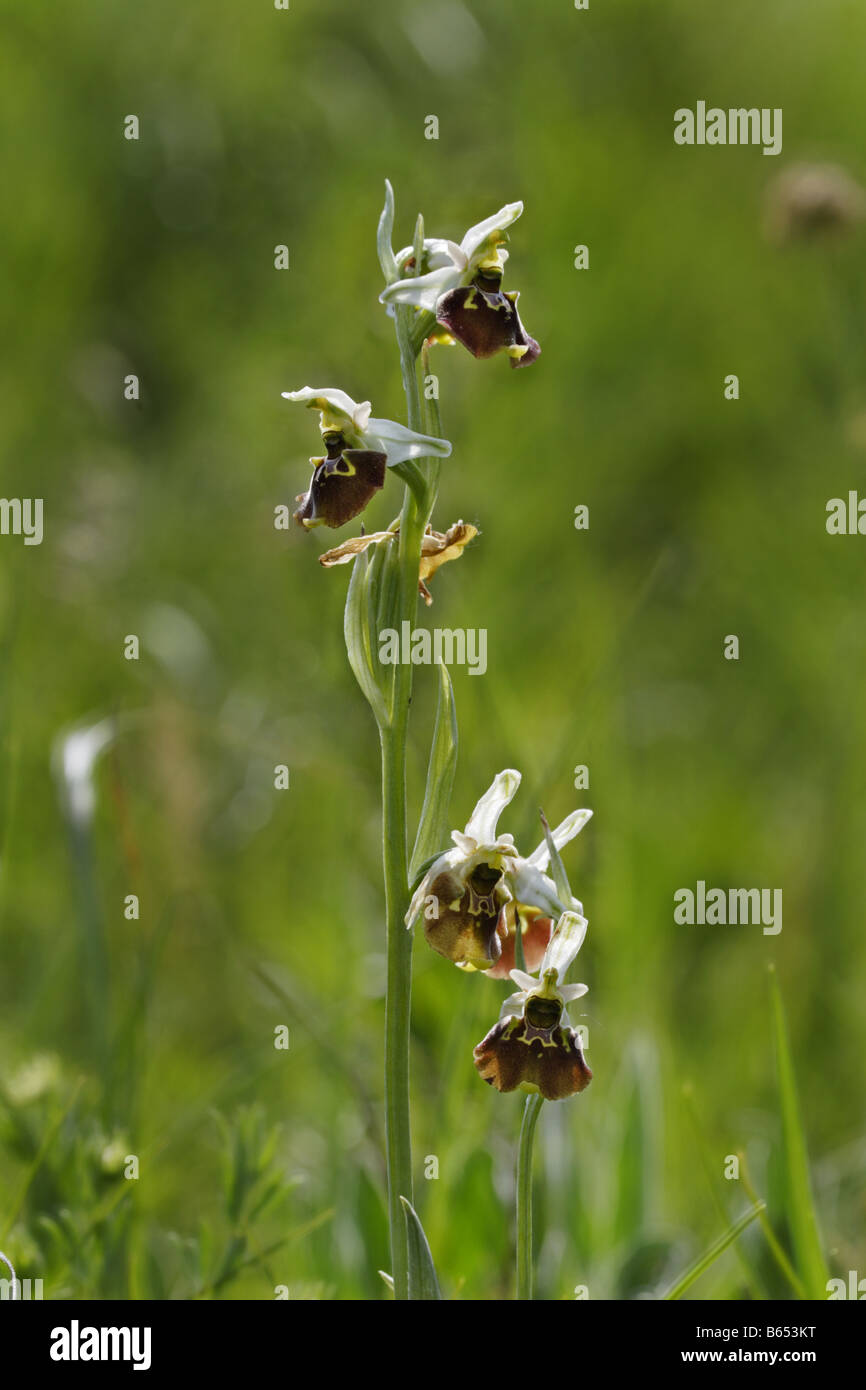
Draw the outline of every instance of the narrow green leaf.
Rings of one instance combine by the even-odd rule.
[[[825,1299],[829,1275],[823,1253],[811,1184],[807,1147],[800,1111],[794,1066],[791,1054],[781,994],[775,972],[771,966],[770,977],[782,1127],[783,1162],[787,1195],[787,1211],[797,1271],[811,1299]]]
[[[540,816],[550,858],[550,871],[556,887],[557,893],[562,903],[567,907],[571,904],[573,896],[564,866],[553,839],[547,819],[542,809]]]
[[[721,1236],[701,1255],[695,1260],[661,1297],[666,1301],[676,1301],[694,1283],[758,1216],[766,1204],[762,1201],[757,1203],[729,1227],[727,1231]]]
[[[379,1270],[378,1274],[392,1294],[394,1293],[394,1281],[393,1276],[383,1270]]]
[[[368,551],[354,560],[347,595],[344,616],[344,633],[348,657],[351,667],[380,727],[384,727],[389,720],[382,692],[377,680],[371,643],[368,606]]]
[[[396,670],[394,665],[383,666],[377,659],[381,631],[397,626],[397,613],[399,601],[399,579],[396,542],[374,544],[366,553],[368,564],[364,581],[366,600],[366,619],[368,638],[366,649],[374,681],[381,690],[389,723],[392,716]]]
[[[387,286],[400,278],[393,251],[394,194],[390,181],[385,179],[385,203],[379,220],[377,232],[377,251],[380,264]]]
[[[441,848],[421,862],[417,867],[413,867],[413,871],[409,885],[409,897],[413,896],[427,872],[444,851],[453,846],[447,845],[443,845]]]
[[[409,1299],[416,1301],[434,1301],[442,1299],[435,1268],[427,1239],[420,1221],[412,1205],[405,1197],[401,1195],[400,1200],[403,1206],[406,1221],[409,1252]]]
[[[399,588],[398,533],[395,529],[393,540],[375,545],[368,581],[370,598],[369,606],[370,616],[370,629],[376,643],[383,629],[397,627],[399,622]],[[390,666],[388,670],[393,681],[394,666]]]
[[[458,727],[451,680],[446,665],[439,663],[440,684],[424,800],[410,866],[410,878],[414,878],[421,864],[439,851],[448,838],[448,814],[456,767],[458,747]]]
[[[438,395],[428,397],[426,390],[423,399],[424,419],[424,431],[433,437],[444,438],[444,433]],[[437,496],[442,460],[437,457],[432,457],[427,461],[426,472],[426,482],[428,494],[427,504],[424,511],[425,518],[428,522]],[[422,374],[426,383],[430,373],[429,346],[426,341],[421,345],[422,365]]]
[[[804,1300],[807,1299],[806,1291],[778,1240],[765,1211],[761,1211],[759,1219],[768,1246],[782,1274],[791,1284],[797,1298]],[[741,1152],[738,1156],[740,1167],[740,1182],[748,1198],[754,1202],[759,1200],[756,1192],[750,1181],[746,1165],[746,1154]]]
[[[416,276],[420,275],[422,270],[422,260],[424,244],[424,221],[423,216],[420,212],[417,217],[413,240],[413,275]]]

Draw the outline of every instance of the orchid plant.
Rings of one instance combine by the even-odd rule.
[[[394,198],[388,182],[376,248],[386,285],[379,298],[394,321],[407,409],[407,425],[372,416],[370,401],[358,403],[341,389],[305,387],[282,395],[317,411],[325,455],[311,458],[312,478],[294,514],[301,528],[339,528],[358,517],[392,472],[404,484],[400,512],[386,530],[351,537],[319,557],[324,567],[352,564],[343,623],[349,661],[377,722],[381,744],[387,959],[385,1026],[385,1115],[392,1272],[385,1276],[397,1299],[441,1297],[429,1247],[414,1209],[410,1127],[409,1053],[413,935],[420,924],[429,947],[464,972],[511,980],[519,987],[501,1006],[499,1019],[473,1052],[479,1077],[501,1092],[527,1092],[517,1160],[517,1295],[532,1298],[531,1176],[533,1135],[543,1101],[563,1100],[583,1090],[591,1079],[578,1032],[571,1026],[565,1007],[586,993],[586,985],[564,983],[587,930],[582,904],[573,896],[558,852],[582,829],[592,812],[577,809],[551,832],[542,815],[544,837],[528,858],[521,855],[511,834],[498,831],[499,820],[518,790],[521,775],[511,768],[500,772],[479,800],[464,829],[451,834],[452,847],[444,848],[457,753],[457,718],[447,666],[439,667],[439,696],[424,799],[411,854],[408,842],[406,760],[413,668],[410,663],[385,665],[377,657],[379,632],[414,620],[419,596],[432,603],[428,582],[442,564],[460,557],[479,532],[461,520],[439,532],[432,525],[441,463],[453,450],[443,435],[437,400],[423,398],[418,381],[419,358],[426,373],[435,344],[459,342],[477,359],[502,353],[514,368],[535,363],[541,349],[520,323],[516,292],[502,290],[509,228],[522,215],[523,204],[513,202],[468,230],[459,243],[440,237],[426,238],[420,216],[412,245],[393,252]]]

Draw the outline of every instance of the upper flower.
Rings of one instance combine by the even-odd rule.
[[[517,310],[518,292],[504,292],[500,286],[507,256],[505,229],[522,214],[523,203],[506,204],[500,211],[469,229],[459,245],[449,240],[434,238],[423,241],[423,273],[391,283],[379,297],[386,306],[403,303],[435,314],[439,324],[477,357],[488,357],[505,348],[513,367],[528,365],[540,355],[540,345],[525,332]],[[395,259],[404,271],[412,258],[412,248],[404,248]]]
[[[491,786],[478,802],[463,832],[453,831],[452,838],[455,847],[438,856],[425,874],[413,897],[406,915],[407,926],[411,927],[423,911],[426,939],[433,949],[458,964],[470,964],[484,971],[497,960],[501,952],[499,929],[502,910],[512,897],[504,872],[515,865],[518,855],[511,835],[496,836],[496,827],[501,812],[513,797],[520,783],[520,773],[509,769],[498,774]]]
[[[405,920],[410,927],[423,915],[426,939],[433,949],[461,966],[488,971],[500,958],[509,933],[508,918],[509,905],[520,905],[540,912],[556,919],[567,909],[581,911],[578,900],[562,904],[553,881],[544,871],[550,862],[547,847],[542,843],[528,859],[521,857],[510,834],[497,834],[498,819],[519,788],[521,775],[511,768],[499,773],[476,806],[463,832],[453,831],[454,848],[441,853],[427,869],[412,898]],[[553,834],[559,849],[578,832],[591,813],[584,811],[572,813]]]
[[[372,497],[384,484],[385,469],[412,459],[435,456],[447,457],[452,449],[448,441],[417,433],[396,422],[371,417],[371,402],[357,403],[343,391],[332,388],[304,388],[298,391],[281,393],[286,399],[304,403],[320,412],[320,428],[327,456],[310,458],[314,471],[309,490],[297,498],[300,505],[294,516],[307,529],[323,524],[332,527],[341,526],[361,512]]]
[[[547,1100],[563,1099],[584,1089],[593,1076],[585,1061],[578,1033],[571,1027],[565,1006],[588,992],[585,984],[565,985],[563,979],[583,942],[588,923],[578,912],[568,911],[561,916],[541,964],[538,978],[515,969],[510,976],[521,988],[504,1002],[498,1023],[474,1050],[475,1065],[483,1079],[503,1093],[519,1088],[530,1093],[539,1093]]]

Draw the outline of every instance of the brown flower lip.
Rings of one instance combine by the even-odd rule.
[[[504,887],[502,872],[482,862],[464,880],[456,873],[447,870],[437,876],[431,884],[427,896],[435,901],[436,915],[424,915],[425,938],[433,950],[457,964],[470,964],[482,971],[497,961],[501,953],[501,937],[504,933],[504,913],[507,891]]]
[[[437,302],[436,321],[477,358],[487,358],[504,349],[508,354],[513,368],[529,365],[537,359],[541,351],[539,344],[524,330],[517,308],[518,292],[504,292],[501,288],[501,274],[478,272],[470,285],[449,291]]]
[[[523,1017],[500,1020],[474,1050],[475,1066],[482,1078],[501,1092],[506,1093],[522,1088],[540,1093],[546,1100],[560,1100],[585,1090],[593,1076],[585,1060],[577,1032],[573,1029],[559,1024],[561,1010],[555,1001],[530,1001]],[[531,1022],[530,1007],[533,1002],[550,1006],[550,1018],[545,1018],[543,1008]]]
[[[293,517],[305,530],[320,525],[336,528],[343,525],[363,511],[372,497],[384,484],[387,460],[384,453],[369,450],[346,448],[341,435],[325,435],[326,458],[311,458],[314,470],[309,490],[296,499],[300,504]]]

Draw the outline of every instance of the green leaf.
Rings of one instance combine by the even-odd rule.
[[[377,232],[377,251],[380,264],[387,285],[393,283],[400,277],[393,251],[394,194],[390,181],[385,179],[385,203],[379,220]]]
[[[394,1281],[393,1276],[383,1270],[379,1270],[378,1273],[380,1277],[392,1294],[394,1293]]]
[[[421,274],[422,266],[422,260],[424,245],[424,221],[423,216],[420,212],[417,216],[413,239],[413,275],[417,276]]]
[[[424,800],[410,866],[410,878],[414,879],[422,863],[438,852],[447,839],[449,809],[456,767],[458,747],[458,728],[451,680],[446,665],[439,663],[439,692]]]
[[[567,907],[571,904],[573,896],[564,866],[553,839],[549,824],[543,811],[539,811],[549,854],[551,875],[554,881],[557,893],[563,905]]]
[[[698,1257],[668,1289],[662,1296],[663,1300],[672,1301],[679,1299],[682,1295],[715,1261],[759,1215],[764,1210],[766,1203],[759,1201],[727,1229],[703,1254]]]
[[[371,549],[372,555],[371,566],[368,578],[369,594],[368,610],[370,614],[370,631],[375,634],[377,641],[382,629],[399,627],[399,586],[398,533],[395,529],[393,540],[378,543]],[[394,665],[387,668],[393,683]]]
[[[344,633],[348,657],[351,667],[380,727],[387,726],[388,715],[383,694],[377,679],[371,643],[368,603],[369,586],[369,552],[365,552],[355,559],[349,584],[344,615]]]
[[[396,665],[383,666],[376,659],[374,649],[383,630],[398,627],[399,589],[399,571],[396,541],[377,543],[367,551],[367,572],[365,577],[367,648],[371,662],[373,678],[382,693],[389,723],[393,712]]]
[[[409,1299],[416,1301],[434,1301],[442,1299],[434,1264],[427,1239],[420,1221],[412,1205],[405,1197],[401,1195],[400,1200],[403,1206],[406,1221],[409,1252]]]
[[[775,972],[771,966],[770,985],[774,1022],[778,1082],[781,1110],[784,1177],[787,1200],[786,1204],[797,1271],[810,1299],[825,1299],[829,1275],[823,1254],[811,1183],[806,1139],[801,1119],[794,1066],[791,1054],[781,994]]]

